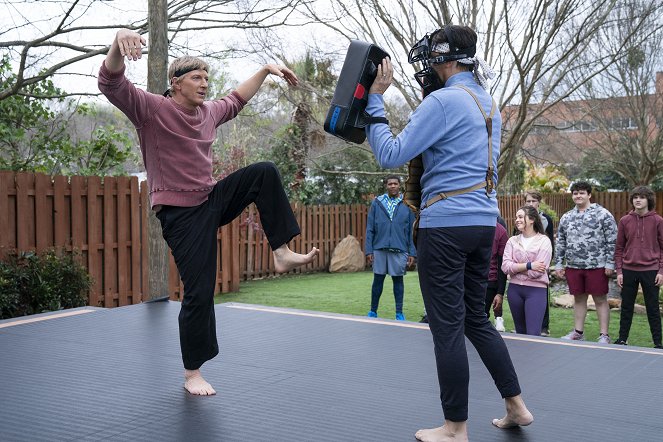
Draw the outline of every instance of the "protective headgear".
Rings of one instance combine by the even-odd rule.
[[[453,33],[449,27],[447,26],[430,34],[427,34],[412,47],[407,58],[409,63],[422,62],[423,69],[415,73],[415,78],[423,89],[425,97],[431,92],[444,86],[436,72],[432,69],[432,65],[444,63],[450,61],[457,61],[462,64],[474,65],[474,72],[476,80],[482,87],[486,88],[486,79],[495,77],[494,71],[480,57],[476,56],[476,45],[462,48],[457,46],[454,41]],[[443,43],[439,43],[433,44],[434,37],[440,32],[444,32],[447,41]],[[435,57],[430,56],[432,52],[440,53]]]
[[[415,78],[423,89],[425,95],[444,86],[436,72],[432,69],[432,65],[474,57],[476,50],[476,46],[461,48],[456,46],[452,37],[452,33],[446,25],[445,27],[425,36],[416,43],[411,49],[408,56],[408,63],[421,62],[423,69],[415,73]],[[444,32],[448,43],[439,44],[433,45],[433,38],[440,32]],[[435,57],[430,56],[432,52],[442,53]]]

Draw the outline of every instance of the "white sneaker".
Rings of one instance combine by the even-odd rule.
[[[598,338],[597,342],[603,344],[610,344],[611,342],[611,340],[609,336],[605,334],[600,334],[599,338]]]
[[[495,320],[495,329],[499,332],[505,332],[504,321],[502,317],[496,317]]]

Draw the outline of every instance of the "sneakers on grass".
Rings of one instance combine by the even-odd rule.
[[[584,333],[578,333],[578,332],[574,330],[572,331],[566,335],[561,337],[561,339],[568,340],[583,341],[585,340],[584,335]]]
[[[624,346],[628,345],[626,340],[619,339],[613,342],[615,343],[613,344],[618,345],[624,345]]]
[[[496,317],[495,320],[495,329],[499,332],[505,332],[505,330],[504,321],[502,317]]]
[[[373,311],[369,311],[367,315],[367,317],[372,318],[376,318],[378,317],[377,313]]]
[[[404,314],[402,313],[396,313],[395,318],[396,320],[400,321],[404,321],[405,319]]]

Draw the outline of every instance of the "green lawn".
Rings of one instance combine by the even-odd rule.
[[[355,273],[321,273],[286,276],[240,283],[240,293],[217,295],[215,299],[216,303],[233,302],[348,314],[365,316],[370,308],[370,295],[373,275],[370,271]],[[405,277],[404,314],[409,321],[419,321],[423,311],[423,304],[416,272],[409,272]],[[552,337],[559,337],[569,332],[573,326],[573,309],[550,308],[550,329]],[[629,338],[629,344],[646,347],[653,347],[646,315],[635,315]],[[381,317],[393,319],[395,314],[391,280],[388,276],[385,281],[385,285],[378,314]],[[598,336],[598,323],[595,312],[589,311],[587,317],[585,331],[588,340],[595,340]],[[619,321],[619,311],[612,311],[609,330],[613,340],[618,337]],[[506,330],[513,330],[513,324],[506,300],[505,302],[504,314]]]

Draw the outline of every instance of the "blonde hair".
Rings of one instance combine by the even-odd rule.
[[[196,57],[190,56],[184,56],[176,59],[172,62],[168,70],[168,74],[169,88],[164,92],[163,96],[172,96],[172,92],[173,78],[180,77],[188,72],[195,70],[203,70],[209,73],[209,65],[204,61]]]
[[[168,78],[171,79],[174,77],[178,77],[190,71],[195,70],[203,70],[209,73],[209,65],[204,61],[196,57],[190,56],[184,56],[176,59],[172,62],[168,70]]]

